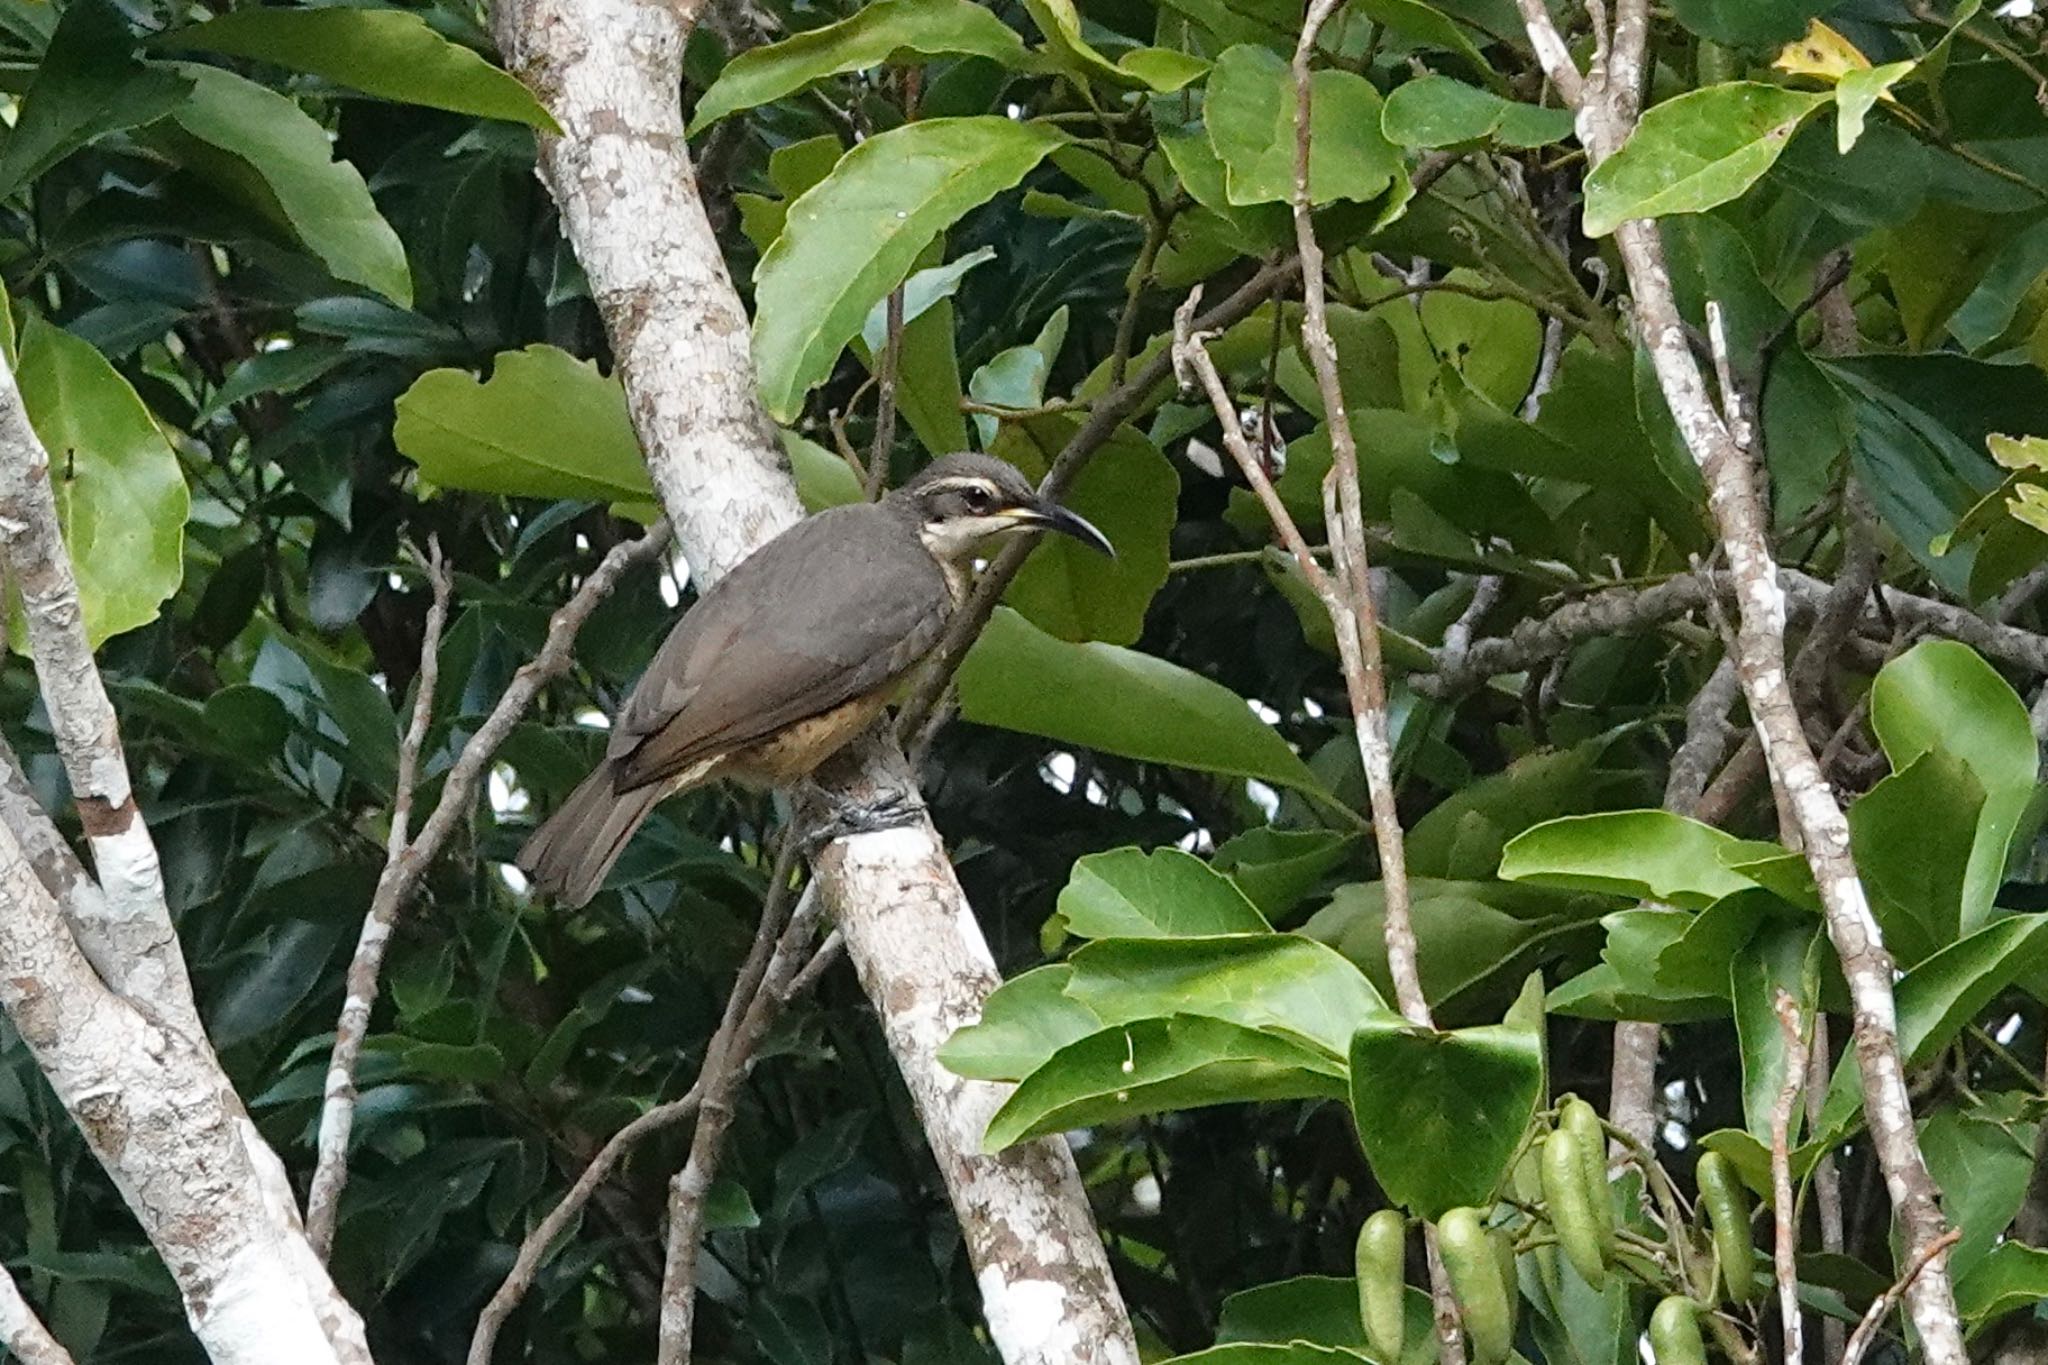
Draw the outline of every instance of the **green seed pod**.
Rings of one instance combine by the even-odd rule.
[[[1541,1172],[1549,1219],[1562,1250],[1588,1284],[1597,1290],[1606,1284],[1608,1262],[1601,1245],[1585,1175],[1585,1168],[1574,1133],[1562,1128],[1548,1136],[1543,1146]]]
[[[1751,1200],[1731,1161],[1719,1152],[1707,1151],[1700,1156],[1695,1170],[1701,1206],[1705,1209],[1718,1260],[1724,1292],[1735,1302],[1748,1302],[1756,1296],[1756,1251],[1751,1229]]]
[[[1398,1362],[1402,1354],[1405,1325],[1405,1220],[1397,1210],[1383,1208],[1369,1217],[1362,1226],[1356,1245],[1355,1260],[1361,1316],[1368,1344],[1378,1358],[1390,1363]]]
[[[1601,1247],[1603,1261],[1612,1263],[1617,1229],[1612,1195],[1607,1174],[1607,1140],[1605,1130],[1597,1113],[1588,1102],[1574,1096],[1567,1098],[1560,1110],[1559,1125],[1573,1134],[1585,1172],[1590,1208]]]
[[[1674,1295],[1662,1299],[1653,1312],[1648,1333],[1656,1365],[1706,1365],[1707,1357],[1695,1305],[1686,1297]]]
[[[1437,1224],[1438,1247],[1451,1288],[1459,1306],[1474,1365],[1497,1365],[1506,1360],[1513,1347],[1513,1315],[1507,1290],[1502,1280],[1498,1256],[1477,1209],[1457,1207],[1444,1214]]]
[[[1509,1334],[1511,1338],[1519,1331],[1520,1293],[1513,1236],[1503,1227],[1496,1227],[1489,1232],[1508,1306],[1509,1320]]]
[[[1514,1187],[1517,1198],[1523,1203],[1532,1207],[1542,1203],[1541,1162],[1546,1136],[1539,1133],[1514,1168]],[[1528,1254],[1533,1257],[1539,1280],[1551,1303],[1559,1301],[1561,1290],[1558,1267],[1558,1251],[1555,1245],[1546,1243],[1533,1248]]]

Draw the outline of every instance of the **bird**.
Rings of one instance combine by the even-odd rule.
[[[604,757],[554,814],[534,831],[514,859],[536,891],[572,908],[586,904],[599,890],[634,833],[660,801],[680,791],[727,779],[755,789],[796,787],[879,716],[894,690],[937,646],[972,584],[975,564],[1002,537],[1039,530],[1065,534],[1113,559],[1115,548],[1101,531],[1073,511],[1039,495],[1017,466],[987,454],[959,453],[940,456],[900,487],[873,501],[836,506],[807,517],[767,542],[718,581],[681,615],[612,722]]]

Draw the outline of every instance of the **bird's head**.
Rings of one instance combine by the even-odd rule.
[[[1000,536],[1022,530],[1050,530],[1068,535],[1112,558],[1115,548],[1103,533],[1073,511],[1043,498],[1016,467],[1003,460],[977,453],[944,455],[890,496],[910,506],[917,518],[923,542],[936,559],[953,563],[969,562]]]

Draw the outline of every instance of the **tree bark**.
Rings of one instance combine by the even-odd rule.
[[[60,532],[47,452],[28,421],[12,372],[0,362],[0,548],[21,594],[42,693],[99,874],[89,879],[27,790],[9,752],[0,756],[0,1003],[178,1284],[189,1321],[211,1358],[220,1365],[365,1365],[371,1360],[358,1317],[334,1287],[305,1238],[284,1168],[253,1125],[205,1039],[164,897],[156,848],[133,794],[115,716],[85,637],[76,579]]]
[[[707,584],[798,518],[800,509],[775,429],[757,400],[747,320],[704,211],[688,153],[678,98],[681,50],[701,6],[634,0],[502,0],[494,13],[498,40],[510,68],[528,81],[564,131],[542,138],[541,166],[607,326],[654,484],[695,576]],[[960,1079],[938,1065],[935,1051],[956,1026],[973,1020],[998,977],[990,954],[933,826],[922,816],[901,828],[839,840],[815,859],[815,874],[915,1101],[961,1223],[995,1344],[1009,1365],[1136,1365],[1135,1343],[1071,1155],[1057,1138],[984,1155],[979,1144],[1002,1088]],[[857,800],[914,787],[899,749],[879,734],[867,740],[848,794]]]

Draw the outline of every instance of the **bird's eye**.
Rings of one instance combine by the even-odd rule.
[[[973,486],[964,490],[963,496],[969,510],[977,514],[984,514],[991,510],[993,503],[993,494],[987,487]]]

